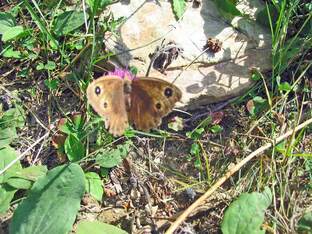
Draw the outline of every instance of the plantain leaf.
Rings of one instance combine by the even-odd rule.
[[[77,224],[77,234],[88,234],[92,233],[93,234],[127,234],[127,232],[119,228],[109,224],[104,223],[97,221],[83,221]]]
[[[46,174],[47,170],[46,166],[32,166],[25,168],[16,172],[7,180],[7,184],[17,189],[30,189],[34,181],[35,181],[40,177],[44,176]]]
[[[64,233],[68,233],[71,229],[80,206],[80,202],[85,190],[85,181],[83,171],[79,165],[74,163],[57,167],[48,172],[46,176],[40,178],[35,182],[26,199],[21,202],[15,211],[10,226],[10,234],[39,234],[43,233],[47,234]]]
[[[17,155],[14,149],[8,146],[7,147],[0,149],[0,170],[2,170],[10,163],[15,159],[16,159]],[[5,183],[6,183],[9,178],[17,172],[21,170],[22,169],[21,165],[19,161],[18,161],[14,164],[2,174],[0,176],[0,184]]]
[[[17,190],[6,184],[0,184],[0,214],[2,214],[6,212],[9,208],[11,200],[13,199],[14,195]]]
[[[76,11],[72,10],[73,11],[66,11],[56,17],[54,23],[54,32],[57,36],[61,36],[66,35],[78,28],[84,24],[84,13],[80,11]]]
[[[86,184],[86,191],[92,195],[95,198],[99,201],[102,201],[103,191],[102,182],[100,177],[97,173],[93,172],[87,172],[86,174],[85,172]]]
[[[237,200],[231,203],[226,211],[221,225],[221,229],[223,234],[265,234],[265,231],[260,229],[262,224],[264,220],[264,215],[265,211],[272,202],[272,195],[270,189],[266,187],[263,193],[254,192],[249,194],[245,193],[241,194]]]

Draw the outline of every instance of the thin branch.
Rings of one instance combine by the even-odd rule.
[[[289,131],[277,138],[273,140],[273,142],[268,143],[254,151],[241,161],[225,173],[226,174],[222,177],[209,189],[199,198],[181,214],[165,233],[166,234],[172,234],[176,229],[194,210],[196,208],[201,204],[215,191],[228,179],[236,172],[242,168],[245,164],[258,155],[269,148],[285,139],[293,134],[298,131],[312,124],[312,118],[311,118],[299,125],[295,128]]]

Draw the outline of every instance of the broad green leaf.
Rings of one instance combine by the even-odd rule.
[[[0,120],[0,127],[16,127],[21,128],[24,126],[25,122],[25,113],[22,107],[17,105],[15,108],[12,108],[8,110],[5,112]]]
[[[305,213],[300,219],[298,223],[298,229],[297,227],[298,233],[307,234],[312,234],[312,212],[307,212],[309,213]]]
[[[87,172],[86,174],[85,172],[86,184],[86,192],[90,193],[91,195],[99,201],[102,201],[103,191],[102,182],[100,177],[97,173],[93,172]]]
[[[101,152],[97,154],[96,159],[96,163],[105,168],[111,168],[120,164],[125,157],[126,157],[129,151],[130,144],[125,143],[127,144],[123,145],[118,145],[117,149],[115,149],[108,151]]]
[[[104,223],[97,221],[82,221],[78,223],[77,228],[77,234],[91,234],[89,233],[96,234],[127,234],[127,232],[119,228],[109,224]]]
[[[0,149],[0,170],[2,170],[10,163],[17,158],[17,155],[14,149],[8,146],[7,147]],[[9,178],[17,172],[21,170],[22,168],[20,162],[21,161],[18,161],[14,164],[4,172],[4,173],[0,175],[0,186],[2,183],[6,183]]]
[[[76,11],[72,10],[73,11],[67,11],[59,15],[55,18],[54,25],[54,33],[58,36],[66,35],[78,28],[84,24],[84,13],[80,11]]]
[[[252,193],[244,193],[240,195],[238,199],[230,204],[226,211],[221,225],[221,229],[223,234],[256,234],[265,233],[265,231],[260,229],[264,219],[265,210],[268,208],[272,201],[272,195],[270,189],[266,187],[263,193],[254,192]]]
[[[77,161],[81,159],[85,156],[85,150],[84,146],[74,134],[69,134],[66,139],[65,142],[64,146],[65,152],[69,160],[73,162]]]
[[[26,32],[22,26],[15,26],[11,28],[4,32],[3,35],[2,39],[4,42],[15,39],[16,38]]]
[[[10,144],[17,136],[15,127],[6,127],[8,128],[6,128],[1,129],[0,127],[0,148],[1,148]]]
[[[15,18],[13,17],[11,13],[5,12],[0,12],[0,34],[2,34],[2,40],[5,42],[16,38],[26,32],[22,26],[16,26]]]
[[[15,174],[12,173],[11,177],[7,180],[7,184],[8,184],[13,187],[19,189],[30,189],[34,181],[35,181],[40,177],[44,176],[46,174],[47,170],[46,166],[31,166],[26,168],[25,168],[14,173]]]
[[[229,0],[214,0],[215,3],[220,13],[227,19],[231,19],[235,16],[239,16],[243,15],[241,13],[236,7],[233,1]]]
[[[31,166],[23,169],[15,173],[14,177],[16,177],[23,178],[28,180],[35,181],[40,177],[45,176],[47,172],[48,171],[46,166],[40,165],[36,166]]]
[[[69,164],[56,167],[48,172],[46,176],[40,178],[35,182],[26,199],[21,202],[15,211],[10,226],[10,234],[43,234],[68,233],[71,229],[76,217],[76,215],[80,207],[80,202],[85,190],[85,181],[83,171],[79,165],[75,164]]]
[[[3,33],[12,27],[14,27],[16,24],[15,18],[10,13],[6,12],[0,12],[0,34],[5,34]]]
[[[8,58],[14,58],[19,59],[23,58],[23,56],[21,52],[19,51],[17,51],[12,48],[9,48],[3,52],[2,55],[3,57]]]
[[[8,185],[16,189],[22,189],[26,190],[30,189],[33,183],[32,181],[22,178],[14,177],[10,177],[7,182]]]
[[[178,19],[180,19],[183,15],[184,11],[185,13],[186,8],[186,4],[185,0],[173,0],[173,11],[177,18]]]
[[[8,209],[10,205],[11,200],[13,199],[14,195],[17,190],[6,184],[1,185],[0,183],[0,214],[1,214],[5,213]]]

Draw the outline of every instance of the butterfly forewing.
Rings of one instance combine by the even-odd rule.
[[[116,76],[104,76],[90,83],[87,89],[87,95],[88,101],[96,112],[105,119],[105,125],[114,136],[121,135],[128,126],[128,120],[125,103],[124,84],[124,80],[123,80]]]

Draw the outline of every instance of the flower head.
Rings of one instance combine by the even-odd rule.
[[[108,72],[108,75],[112,75],[117,76],[123,79],[127,78],[131,80],[132,80],[136,79],[135,75],[134,75],[129,71],[125,69],[117,68],[114,69],[116,70],[112,72]]]

